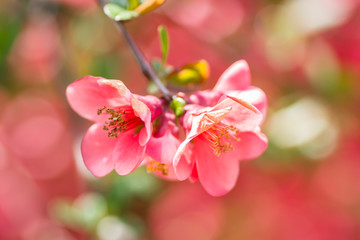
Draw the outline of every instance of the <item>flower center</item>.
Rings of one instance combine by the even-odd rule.
[[[143,126],[143,123],[141,119],[135,115],[134,111],[131,106],[123,106],[115,108],[109,108],[105,106],[103,107],[98,109],[97,114],[98,115],[105,114],[109,115],[108,120],[105,121],[103,126],[103,130],[108,131],[108,137],[112,137],[117,138],[119,133],[120,133],[136,128],[135,131],[137,132],[142,128],[139,128]]]
[[[149,163],[147,167],[147,172],[152,172],[157,171],[162,173],[163,175],[167,176],[169,172],[169,168],[167,164],[161,163],[158,162],[152,159],[149,162]]]
[[[220,122],[216,124],[215,124],[210,128],[204,132],[200,135],[199,134],[200,139],[210,142],[210,145],[213,150],[215,155],[218,156],[222,153],[228,152],[229,150],[233,150],[233,145],[232,147],[231,139],[238,141],[241,139],[236,136],[239,134],[239,130],[233,126],[229,126]]]

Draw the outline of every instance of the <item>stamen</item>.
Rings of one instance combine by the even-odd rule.
[[[169,168],[167,164],[160,163],[152,159],[151,159],[148,166],[147,167],[147,171],[148,173],[157,171],[162,173],[163,175],[168,176],[169,170]]]
[[[211,128],[204,132],[199,136],[201,139],[205,140],[210,143],[211,148],[213,149],[216,156],[220,156],[221,153],[224,153],[234,149],[231,143],[231,139],[238,141],[241,139],[236,136],[239,134],[239,130],[237,129],[233,126],[229,126],[219,122],[211,127]]]
[[[129,106],[123,106],[116,108],[115,109],[104,106],[104,107],[98,109],[97,111],[97,115],[106,114],[110,115],[107,121],[105,121],[103,126],[103,130],[108,131],[108,137],[112,137],[117,138],[119,133],[121,133],[137,127],[142,124],[142,122],[140,118],[136,116],[135,115],[133,109]]]

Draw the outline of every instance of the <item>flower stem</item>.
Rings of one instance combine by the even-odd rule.
[[[133,39],[125,27],[123,22],[121,21],[117,21],[113,20],[113,21],[116,26],[117,30],[121,33],[128,44],[140,67],[143,74],[147,79],[151,81],[152,80],[158,87],[163,94],[166,99],[166,100],[171,101],[173,95],[170,92],[165,86],[154,72],[148,61],[146,60],[144,56],[141,52]],[[98,0],[98,1],[103,8],[105,4],[104,0]]]

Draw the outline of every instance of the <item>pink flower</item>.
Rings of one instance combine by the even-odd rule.
[[[144,97],[132,94],[126,86],[120,80],[109,80],[97,77],[87,76],[69,85],[66,92],[68,100],[72,108],[80,115],[85,118],[96,122],[89,129],[83,139],[81,149],[82,155],[86,166],[95,176],[100,177],[105,175],[115,169],[118,174],[125,175],[133,171],[144,159],[146,147],[152,133],[152,122],[159,114],[161,101],[155,97],[149,96]]]
[[[266,136],[262,134],[259,127],[263,119],[266,108],[266,99],[264,93],[259,89],[250,86],[250,76],[248,67],[245,61],[238,61],[225,71],[212,91],[203,92],[199,92],[190,97],[190,101],[195,103],[186,106],[187,113],[185,114],[183,124],[187,134],[186,138],[180,145],[174,157],[174,168],[178,179],[183,180],[189,177],[194,180],[198,178],[206,191],[215,196],[224,195],[234,187],[239,172],[238,163],[241,160],[251,159],[260,156],[267,146],[267,140]],[[187,154],[191,151],[191,156],[190,160],[181,158],[183,154]],[[200,105],[210,104],[210,106],[215,102],[218,102],[214,107],[206,107]]]
[[[165,178],[169,180],[178,180],[173,167],[173,160],[176,152],[181,143],[180,138],[181,133],[180,129],[175,123],[175,116],[168,108],[164,113],[159,122],[158,125],[148,143],[148,147],[146,151],[149,157],[147,164],[148,171],[152,172],[156,175],[160,177]],[[190,157],[188,151],[187,154],[184,154],[180,157],[184,159],[181,163],[186,163],[188,158]]]
[[[246,61],[240,60],[231,65],[220,77],[216,85],[212,90],[202,91],[197,92],[190,96],[190,101],[195,104],[203,106],[213,106],[225,95],[233,96],[241,99],[250,103],[258,109],[264,116],[266,115],[267,101],[264,92],[260,89],[250,85],[251,83],[251,79],[249,67]]]

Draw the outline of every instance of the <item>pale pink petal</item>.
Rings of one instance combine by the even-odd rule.
[[[175,172],[180,180],[188,178],[192,171],[192,167],[194,163],[194,160],[188,161],[191,159],[190,148],[189,144],[193,139],[219,122],[226,116],[230,113],[232,109],[228,105],[228,107],[219,108],[215,110],[210,111],[206,111],[202,113],[198,114],[192,114],[191,121],[192,123],[191,128],[185,139],[178,148],[173,161],[174,163]],[[227,102],[235,104],[237,103],[230,99]],[[188,156],[185,154],[189,154]]]
[[[198,176],[196,164],[195,162],[191,175],[189,176],[189,180],[191,183],[195,183],[198,179]]]
[[[222,120],[226,115],[230,113],[232,109],[228,106],[229,107],[219,108],[215,110],[214,110],[202,112],[198,114],[191,114],[191,116],[188,121],[191,121],[191,128],[189,132],[186,137],[187,139],[191,140],[203,132],[207,130]]]
[[[214,106],[218,101],[223,94],[222,93],[218,91],[209,90],[205,90],[203,91],[198,91],[193,94],[189,97],[189,102],[193,103],[191,104],[196,104],[202,106]]]
[[[214,196],[220,196],[224,195],[230,191],[235,185],[239,172],[239,164],[238,159],[233,157],[229,157],[229,153],[222,153],[218,158],[214,153],[213,149],[209,146],[207,142],[203,141],[197,138],[194,144],[194,153],[196,157],[196,163],[198,175],[200,181],[206,191],[210,194]]]
[[[116,146],[113,150],[113,159],[115,163],[115,168],[116,172],[120,175],[126,175],[136,169],[144,159],[145,149],[146,151],[146,146],[140,146],[138,136],[132,131],[128,131],[118,135]]]
[[[95,121],[99,121],[101,119],[97,114],[97,110],[102,107],[107,106],[114,106],[114,104],[120,105],[125,103],[121,101],[119,93],[117,89],[109,85],[98,83],[103,79],[98,77],[87,76],[76,81],[69,85],[66,90],[66,95],[69,103],[73,110],[83,117],[89,120]]]
[[[151,113],[151,121],[153,121],[158,117],[159,117],[162,112],[162,108],[163,102],[158,98],[154,96],[149,95],[145,96],[142,96],[134,94],[132,95],[137,99],[144,103],[149,109]]]
[[[190,131],[191,127],[192,127],[193,115],[199,115],[199,113],[204,112],[209,109],[211,108],[209,107],[204,107],[199,105],[193,104],[188,104],[184,106],[185,113],[182,118],[182,124],[184,128],[188,131]]]
[[[151,137],[147,145],[147,149],[146,151],[148,155],[156,161],[162,163],[172,165],[173,160],[176,152],[180,144],[180,143],[179,139],[174,136],[171,132],[170,130],[167,130],[163,136],[159,137]]]
[[[114,162],[112,156],[114,148],[117,143],[117,139],[115,138],[108,137],[107,132],[103,130],[101,124],[93,124],[89,129],[84,137],[82,141],[81,150],[84,162],[86,166],[94,176],[101,177],[106,175],[111,172],[114,168]]]
[[[122,81],[118,80],[108,79],[101,79],[97,82],[99,82],[99,85],[104,86],[111,86],[111,87],[116,89],[119,97],[124,99],[127,101],[125,102],[130,102],[131,96],[132,98],[132,94],[130,91],[125,85]]]
[[[259,131],[260,132],[243,132],[236,136],[241,140],[239,141],[234,141],[232,142],[233,148],[233,150],[229,152],[230,157],[236,158],[238,160],[246,160],[253,159],[258,157],[266,150],[268,143],[268,141],[265,135]]]
[[[231,65],[226,71],[222,74],[213,90],[222,92],[234,90],[242,90],[246,88],[250,85],[251,80],[249,68],[247,63],[243,60],[239,60]]]
[[[145,127],[140,131],[139,136],[139,143],[142,147],[143,146],[148,142],[150,138],[152,133],[151,114],[151,113],[148,107],[142,102],[138,100],[133,96],[131,96],[131,105],[134,111],[135,115],[139,117],[144,123]]]
[[[253,105],[241,99],[229,96],[228,97],[215,106],[212,110],[216,111],[220,109],[223,109],[231,107],[230,113],[225,116],[221,121],[223,123],[230,126],[231,125],[237,128],[240,132],[247,131],[251,131],[257,127],[258,127],[261,122],[263,117],[260,111],[256,109]]]
[[[192,139],[189,138],[187,139],[181,143],[176,152],[174,157],[173,164],[176,176],[181,181],[187,179],[190,175],[192,171],[194,163],[194,161],[192,158],[192,152],[190,147],[189,144]]]
[[[140,130],[139,135],[138,142],[139,140],[139,145],[141,146],[145,146],[148,142],[151,136],[152,128],[151,122],[150,124],[146,125],[149,127],[144,127]]]
[[[251,104],[257,108],[263,115],[264,116],[266,115],[267,103],[267,99],[265,94],[261,89],[254,87],[250,87],[243,91],[232,91],[225,93],[229,96],[235,97],[239,99],[241,99]]]

